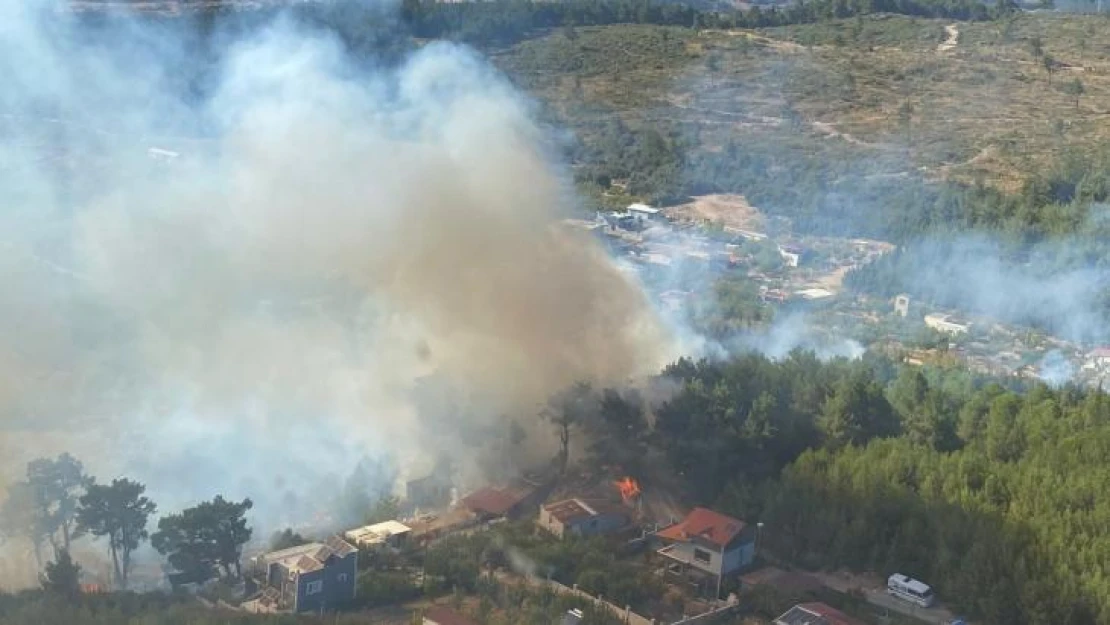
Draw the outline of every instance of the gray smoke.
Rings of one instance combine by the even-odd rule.
[[[1105,294],[1110,281],[1098,242],[1083,236],[1043,242],[1023,250],[987,234],[962,234],[928,239],[909,244],[903,260],[896,266],[898,278],[909,292],[939,306],[946,306],[1008,323],[1040,327],[1068,340],[1089,343],[1107,342]]]
[[[866,348],[856,340],[823,332],[809,322],[808,316],[802,312],[791,312],[776,318],[769,328],[744,334],[736,339],[736,348],[758,352],[773,360],[779,360],[787,357],[792,351],[799,350],[813,352],[818,359],[827,360],[838,358],[857,359],[864,354]]]
[[[360,459],[390,452],[402,467],[445,450],[464,460],[481,452],[448,434],[482,426],[507,413],[532,421],[545,397],[579,379],[614,382],[654,371],[676,354],[640,290],[613,267],[597,246],[552,226],[573,204],[526,101],[469,49],[447,44],[427,45],[395,68],[370,71],[352,61],[335,39],[281,20],[222,44],[216,58],[202,58],[175,30],[125,22],[88,44],[69,16],[48,12],[40,2],[13,2],[0,9],[0,69],[7,80],[0,94],[0,184],[11,190],[0,208],[0,286],[6,297],[0,317],[0,478],[15,479],[28,459],[70,450],[103,480],[124,474],[149,484],[148,492],[164,512],[218,494],[253,498],[260,529],[287,522],[291,508],[313,514]],[[468,390],[467,406],[430,413],[416,408],[417,380],[433,372]],[[207,93],[186,95],[175,80],[203,61],[217,78]]]

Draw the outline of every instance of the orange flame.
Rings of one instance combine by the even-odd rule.
[[[626,503],[636,498],[642,492],[637,481],[630,477],[625,477],[615,483],[621,494],[622,498]]]

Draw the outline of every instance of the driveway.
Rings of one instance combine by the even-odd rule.
[[[953,613],[941,606],[935,606],[927,609],[891,596],[886,592],[885,581],[879,577],[871,575],[858,575],[846,572],[832,573],[821,572],[810,574],[828,588],[846,594],[854,591],[862,593],[866,600],[873,605],[886,610],[902,614],[933,625],[944,625],[954,618]]]

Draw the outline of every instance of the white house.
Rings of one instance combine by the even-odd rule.
[[[966,334],[970,328],[971,324],[967,322],[946,314],[933,313],[925,316],[924,320],[926,325],[931,328],[943,333],[953,335]]]
[[[350,530],[345,533],[345,537],[358,547],[369,548],[384,546],[396,549],[400,547],[412,531],[411,528],[397,521],[391,520]]]
[[[1110,368],[1110,347],[1100,347],[1092,350],[1088,355],[1088,362],[1095,367],[1102,369],[1106,369]]]
[[[659,216],[661,212],[660,209],[656,208],[640,203],[634,203],[626,207],[629,213],[645,219],[654,219]]]
[[[743,521],[701,507],[693,509],[682,521],[657,532],[656,536],[669,544],[658,551],[660,555],[681,564],[718,577],[729,575],[751,564],[755,554],[754,534]]]

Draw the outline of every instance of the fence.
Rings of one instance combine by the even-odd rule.
[[[701,614],[684,618],[671,624],[672,625],[698,625],[713,622],[716,618],[730,614],[738,607],[738,603],[730,597],[730,601],[726,605],[715,608]]]
[[[545,583],[559,594],[568,594],[582,598],[607,609],[619,618],[627,625],[657,625],[654,619],[649,619],[632,611],[630,606],[620,607],[599,597],[595,597],[579,589],[576,584],[571,588],[553,580],[538,580],[541,584]]]
[[[654,620],[633,612],[629,606],[622,608],[599,597],[595,597],[579,589],[576,585],[569,587],[555,581],[537,578],[533,578],[534,583],[541,585],[545,584],[556,592],[562,594],[567,594],[582,598],[607,609],[619,618],[627,625],[660,625]],[[725,605],[713,608],[701,614],[686,617],[669,625],[703,625],[711,622],[718,617],[731,613],[737,608],[735,597],[731,597],[729,602]]]

